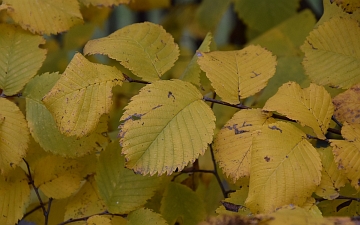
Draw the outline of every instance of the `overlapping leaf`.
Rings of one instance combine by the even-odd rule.
[[[132,171],[125,168],[125,162],[124,157],[121,156],[119,144],[115,142],[110,144],[105,151],[101,153],[98,165],[95,179],[99,189],[100,195],[105,202],[108,210],[112,213],[118,213],[122,214],[127,213],[145,204],[148,199],[150,199],[158,187],[160,182],[159,182],[161,178],[155,177],[144,176],[136,174]]]
[[[358,39],[360,35],[360,28],[356,20],[348,18],[334,17],[321,25],[310,33],[305,42],[301,48],[305,55],[303,62],[304,68],[312,81],[320,85],[329,85],[341,88],[349,88],[355,84],[360,83],[360,43]]]
[[[161,206],[160,211],[163,216],[168,223],[169,224],[174,224],[179,218],[182,224],[191,225],[196,225],[205,218],[206,214],[204,205],[199,196],[188,187],[174,182],[170,182],[164,192],[163,197],[161,201]]]
[[[360,185],[360,161],[358,160],[360,157],[360,124],[351,124],[345,123],[342,128],[341,133],[345,140],[330,140],[333,148],[334,159],[337,164],[339,169],[343,170],[347,178],[351,181],[351,185],[358,189],[359,189]]]
[[[136,75],[149,82],[159,80],[161,76],[173,66],[179,55],[179,50],[171,35],[167,33],[161,26],[147,22],[144,23],[132,24],[117,31],[106,37],[89,41],[84,48],[84,54],[103,54],[118,61],[125,67],[129,69]]]
[[[0,126],[0,174],[4,174],[19,164],[24,156],[25,156],[28,145],[29,139],[29,132],[26,121],[22,113],[18,107],[12,102],[4,98],[0,98],[0,114],[2,118],[1,120],[3,121]]]
[[[127,216],[128,221],[127,225],[139,225],[148,224],[150,220],[152,224],[161,225],[167,225],[168,223],[163,219],[161,215],[150,210],[150,209],[149,209],[142,208],[138,209],[129,214],[128,218]]]
[[[133,97],[121,119],[123,123],[120,128],[120,142],[123,148],[121,153],[125,154],[126,162],[126,166],[138,173],[152,175],[156,173],[161,174],[165,173],[170,174],[177,169],[182,170],[189,162],[193,162],[199,155],[204,153],[208,144],[212,141],[213,131],[215,127],[215,117],[209,106],[203,102],[201,93],[190,83],[179,80],[172,80],[168,81],[159,81],[152,84],[148,85],[141,89],[139,94]]]
[[[360,9],[360,2],[356,0],[332,0],[332,2],[334,2],[342,8],[349,13],[352,13],[359,9]]]
[[[335,114],[336,120],[337,119],[342,122],[352,123],[360,123],[360,84],[358,84],[351,87],[351,88],[344,92],[338,95],[333,99],[333,103],[335,107],[334,116]]]
[[[82,16],[79,9],[79,3],[75,0],[67,0],[66,3],[62,0],[39,0],[35,1],[29,0],[2,0],[3,4],[6,4],[8,13],[13,19],[17,23],[21,25],[23,29],[27,29],[33,33],[48,34],[56,34],[67,30],[74,25],[82,22]]]
[[[250,176],[251,155],[253,132],[260,129],[263,125],[267,125],[276,121],[271,117],[272,113],[264,113],[259,109],[250,109],[248,110],[242,110],[236,113],[224,126],[217,135],[214,141],[215,157],[218,164],[227,175],[235,181],[241,177]]]
[[[251,45],[239,51],[216,51],[208,53],[198,52],[198,63],[200,64],[200,68],[205,72],[216,92],[223,100],[233,104],[239,104],[241,99],[248,97],[255,94],[265,87],[269,79],[275,74],[276,58],[267,50],[259,46]]]
[[[266,213],[271,212],[284,205],[292,204],[302,206],[320,183],[321,177],[321,160],[316,150],[306,139],[306,134],[291,124],[283,122],[278,122],[263,127],[259,135],[254,137],[251,159],[251,170],[249,195],[246,201],[246,206],[254,213]]]
[[[331,118],[333,114],[334,108],[331,101],[331,96],[323,87],[312,84],[308,88],[302,89],[297,83],[289,82],[281,86],[276,94],[268,100],[263,108],[265,110],[272,111],[276,111],[287,116],[287,117],[298,121],[302,125],[310,126],[314,131],[318,138],[325,139],[325,134],[329,126]]]
[[[124,77],[120,71],[113,67],[92,63],[79,53],[77,53],[69,64],[64,73],[53,87],[49,93],[44,97],[43,102],[52,114],[60,130],[60,132],[69,136],[73,135],[79,137],[87,135],[95,129],[101,115],[109,112],[112,102],[112,88],[116,85],[122,85]]]
[[[4,24],[0,24],[0,87],[5,95],[14,95],[20,91],[23,87],[36,73],[45,59],[46,50],[39,48],[39,45],[45,43],[45,41],[42,37],[34,35],[20,28],[13,25]]]
[[[130,0],[78,0],[82,3],[87,6],[92,5],[100,7],[103,6],[108,7],[112,6],[116,6],[120,4],[127,4],[132,1]]]
[[[142,11],[148,11],[153,9],[166,8],[170,6],[171,4],[170,0],[143,0],[141,1],[130,1],[128,7],[133,10]]]
[[[41,101],[42,97],[51,90],[51,89],[61,76],[57,73],[53,73],[51,74],[48,73],[38,76],[29,82],[24,90],[23,94],[26,98],[26,117],[31,134],[44,150],[59,155],[69,157],[79,157],[95,151],[101,151],[104,147],[108,140],[107,135],[107,117],[101,117],[98,125],[94,132],[87,136],[80,138],[66,136],[60,132],[52,115]]]

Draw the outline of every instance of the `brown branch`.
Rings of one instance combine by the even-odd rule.
[[[130,82],[131,83],[135,83],[148,84],[152,84],[150,82],[139,80],[134,79],[130,77],[125,74],[123,74],[124,77],[126,81]]]
[[[209,98],[205,96],[204,95],[203,100],[210,102],[219,104],[232,107],[240,109],[249,109],[252,107],[245,106],[241,104],[231,104],[223,101],[210,98]]]
[[[59,225],[63,225],[75,222],[81,221],[85,221],[91,217],[97,215],[105,215],[118,216],[125,217],[128,215],[126,214],[114,214],[107,212],[109,211],[105,211],[97,214],[94,214],[92,215],[79,218],[73,219],[71,218],[66,221],[63,222],[58,224]]]

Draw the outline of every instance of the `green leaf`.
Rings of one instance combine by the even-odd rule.
[[[203,96],[192,84],[179,80],[172,80],[168,81],[159,81],[148,85],[141,89],[139,94],[133,97],[129,105],[125,107],[125,111],[121,119],[123,123],[120,127],[120,142],[123,148],[121,153],[125,154],[126,162],[126,166],[137,173],[154,175],[156,172],[160,175],[164,173],[170,174],[177,169],[182,170],[189,162],[193,162],[200,154],[204,154],[208,144],[212,141],[213,133],[215,126],[215,117],[209,106],[202,100]]]
[[[24,86],[37,72],[45,59],[46,50],[39,48],[39,45],[45,43],[44,38],[29,33],[14,25],[0,24],[0,88],[3,89],[3,94],[8,95],[14,95],[20,91]]]
[[[67,30],[74,25],[82,22],[82,16],[79,9],[79,3],[75,0],[67,0],[66,3],[62,0],[39,0],[35,1],[29,0],[2,0],[3,4],[5,4],[7,8],[7,12],[12,18],[16,23],[20,24],[23,29],[27,29],[33,33],[46,34],[55,34],[63,32]]]
[[[130,213],[128,217],[127,216],[128,221],[127,225],[140,225],[149,224],[149,221],[151,224],[162,225],[167,225],[168,223],[163,219],[161,215],[150,210],[151,209],[140,208]]]
[[[77,138],[73,136],[69,137],[62,134],[57,127],[54,119],[49,111],[42,102],[41,100],[46,93],[48,93],[61,76],[57,73],[47,73],[36,77],[28,83],[24,90],[23,94],[26,99],[26,115],[27,121],[31,134],[44,150],[59,155],[73,158],[74,157],[79,157],[97,151],[103,150],[108,141],[107,134],[107,117],[101,117],[96,129],[94,132],[82,138]]]
[[[50,91],[43,99],[45,105],[53,115],[61,133],[70,136],[84,137],[94,130],[102,114],[109,112],[112,105],[112,88],[116,85],[121,85],[124,78],[121,72],[114,67],[107,66],[90,62],[78,52],[71,61],[64,73]]]
[[[132,24],[117,31],[106,37],[89,41],[84,48],[84,54],[103,54],[120,62],[123,66],[132,71],[135,75],[140,77],[146,81],[152,82],[160,79],[161,76],[173,66],[179,55],[179,50],[171,35],[167,33],[160,25],[153,24],[153,23],[146,22],[144,23]]]
[[[125,162],[124,157],[121,156],[119,144],[115,142],[110,144],[105,151],[100,154],[99,162],[97,167],[95,179],[98,186],[101,197],[104,200],[109,212],[123,214],[128,213],[133,210],[140,207],[145,204],[147,200],[151,198],[158,187],[161,178],[145,176],[134,174],[134,172],[124,167]]]
[[[267,50],[259,46],[251,45],[241,50],[235,51],[217,51],[206,53],[198,52],[198,62],[202,70],[206,72],[206,76],[210,79],[212,85],[217,93],[223,100],[233,104],[239,104],[240,100],[255,94],[265,87],[269,79],[275,74],[276,58]]]
[[[176,221],[181,225],[196,225],[205,218],[206,214],[205,208],[204,204],[196,193],[186,186],[176,183],[172,182],[168,184],[168,185],[164,193],[163,198],[161,202],[161,206],[160,211],[163,216],[169,224],[175,224]]]

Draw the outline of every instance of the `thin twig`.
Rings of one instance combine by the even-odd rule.
[[[39,205],[37,206],[31,210],[24,214],[24,215],[21,220],[25,219],[25,218],[31,214],[39,209],[43,208],[41,207],[43,206]],[[48,204],[48,202],[45,202],[44,205]]]
[[[352,197],[342,196],[341,195],[336,198],[337,199],[343,199],[355,201],[360,202],[360,198],[356,198]]]
[[[5,98],[17,97],[21,97],[22,95],[21,91],[20,93],[18,93],[14,95],[8,96],[3,93],[0,94],[0,97]]]
[[[227,193],[223,185],[217,170],[217,166],[216,161],[214,156],[214,152],[211,144],[209,144],[210,150],[211,155],[214,168],[214,173],[213,173],[216,178],[219,185],[223,194],[224,198],[228,198]]]
[[[134,79],[130,77],[125,74],[123,74],[124,77],[128,82],[133,83],[149,84],[152,84],[150,82],[139,80]]]
[[[58,224],[59,225],[63,225],[75,222],[81,221],[85,221],[91,217],[97,215],[105,215],[118,216],[125,217],[128,215],[126,214],[112,214],[107,211],[102,212],[97,214],[94,214],[89,216],[73,219],[68,219],[68,220]]]
[[[206,101],[215,103],[223,105],[232,107],[240,109],[249,109],[252,108],[241,104],[231,104],[220,100],[212,99],[214,98],[209,98],[205,96],[204,95],[203,100],[205,100]]]
[[[51,204],[53,200],[53,198],[49,198],[48,206],[45,216],[45,225],[48,225],[48,221],[50,212]]]
[[[336,116],[332,116],[331,120],[332,119],[340,128],[344,125],[340,124],[342,123],[338,121],[335,117]]]

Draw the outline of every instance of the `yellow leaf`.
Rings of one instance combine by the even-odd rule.
[[[164,218],[159,214],[152,211],[149,209],[141,208],[134,211],[128,215],[127,220],[128,218],[128,222],[127,225],[140,225],[149,224],[150,221],[152,223],[150,224],[162,225],[166,225],[168,224]]]
[[[12,102],[4,98],[0,98],[0,114],[2,118],[3,122],[0,126],[0,174],[4,174],[17,166],[25,156],[29,141],[29,132],[26,121],[23,114],[17,106]]]
[[[74,160],[64,158],[50,155],[39,160],[34,170],[34,182],[37,187],[48,197],[59,199],[68,197],[76,191],[77,191],[80,186],[80,183],[83,178],[80,174],[84,166],[78,162]]]
[[[250,109],[248,110],[242,110],[236,113],[224,126],[217,135],[214,141],[214,151],[216,160],[219,166],[227,176],[229,176],[234,182],[241,177],[250,176],[250,168],[252,141],[252,133],[257,130],[261,129],[262,126],[275,122],[275,120],[271,117],[272,113],[265,113],[258,109]]]
[[[100,195],[105,202],[106,205],[109,212],[123,214],[127,213],[145,204],[147,200],[151,198],[156,190],[159,186],[160,177],[152,177],[139,175],[124,167],[125,162],[124,158],[120,153],[120,148],[117,142],[115,142],[108,145],[107,149],[100,154],[99,162],[97,167],[95,179],[98,186]]]
[[[30,189],[27,177],[24,171],[19,167],[12,171],[4,177],[5,176],[0,176],[0,224],[5,225],[11,225],[15,224],[22,218],[28,203],[30,199]]]
[[[340,188],[344,186],[346,182],[346,179],[344,175],[337,167],[334,160],[334,156],[332,152],[332,147],[327,147],[329,148],[323,148],[317,149],[321,159],[323,168],[321,174],[322,174],[321,181],[320,185],[317,188],[315,192],[318,196],[331,200],[336,198],[339,196],[339,192]]]
[[[33,33],[46,34],[55,34],[63,32],[67,30],[74,25],[82,22],[82,16],[80,12],[78,2],[75,0],[68,0],[65,2],[62,0],[39,0],[35,1],[31,0],[2,0],[3,4],[6,4],[8,13],[13,19],[16,23],[20,24],[23,29],[27,29]]]
[[[122,85],[123,79],[122,73],[114,67],[93,63],[90,62],[78,52],[71,61],[64,73],[51,90],[43,99],[44,104],[52,114],[60,130],[60,132],[68,136],[72,136],[83,137],[87,135],[95,129],[101,115],[109,112],[112,104],[112,88],[116,85]]]
[[[90,4],[94,6],[101,7],[109,7],[116,6],[122,4],[127,4],[132,1],[130,0],[78,0],[86,6],[89,6]]]
[[[69,137],[62,134],[57,127],[56,123],[50,112],[45,106],[41,100],[44,95],[49,92],[60,77],[60,75],[56,73],[47,73],[36,77],[29,82],[23,92],[23,95],[26,99],[26,117],[31,134],[44,150],[51,153],[73,158],[78,157],[97,151],[103,150],[108,141],[107,134],[107,116],[102,116],[99,121],[96,130],[85,137],[79,138],[73,136]]]
[[[241,50],[235,51],[216,51],[208,53],[198,52],[198,62],[202,70],[205,71],[207,76],[210,80],[212,85],[216,92],[223,100],[233,104],[239,104],[241,99],[248,97],[255,94],[265,87],[269,79],[275,74],[276,58],[270,52],[259,46],[251,45]]]
[[[356,20],[348,18],[335,17],[324,23],[311,32],[304,43],[301,48],[305,55],[303,62],[304,68],[312,81],[320,85],[329,85],[340,88],[349,88],[355,84],[360,82],[360,43],[358,39],[360,35],[360,29]]]
[[[0,88],[3,89],[3,94],[8,95],[14,95],[20,91],[23,87],[37,72],[45,59],[46,49],[39,49],[39,45],[45,43],[44,38],[27,32],[20,28],[13,25],[4,24],[0,24],[0,75]]]
[[[360,185],[360,160],[356,160],[360,158],[360,124],[352,124],[344,123],[342,128],[341,133],[345,140],[330,140],[333,151],[335,161],[337,164],[339,169],[344,171],[345,174],[348,179],[351,180],[351,185],[358,189],[359,189]]]
[[[360,123],[360,97],[359,99],[360,91],[360,84],[356,84],[346,91],[338,95],[333,99],[333,103],[335,107],[335,110],[334,114],[336,118],[337,119],[342,122],[345,122],[353,124],[354,123]]]
[[[124,121],[120,128],[120,142],[123,148],[121,153],[125,154],[126,162],[126,166],[137,173],[154,175],[156,172],[160,175],[164,173],[170,174],[177,169],[182,170],[189,162],[193,162],[198,156],[204,154],[208,144],[212,141],[213,133],[215,126],[215,117],[209,106],[202,100],[203,96],[192,84],[179,80],[169,80],[167,81],[159,81],[146,86],[140,90],[140,93],[132,98],[132,100],[126,108],[121,120]]]
[[[86,225],[112,225],[111,220],[108,218],[104,216],[97,215],[93,215],[95,216],[91,216],[88,220],[87,218]]]
[[[321,177],[321,160],[316,150],[306,139],[306,134],[290,123],[278,122],[267,126],[263,126],[259,135],[254,137],[251,159],[251,170],[249,195],[245,205],[254,213],[266,213],[274,211],[277,208],[289,204],[299,205],[300,206],[304,204],[308,198],[320,183]]]
[[[360,2],[357,0],[331,0],[332,3],[334,3],[334,2],[346,11],[346,12],[351,13],[355,12],[355,11],[360,9]]]
[[[143,80],[152,82],[160,79],[161,76],[173,66],[179,55],[179,47],[175,44],[171,35],[167,33],[160,25],[153,24],[153,23],[146,22],[144,23],[132,24],[117,31],[106,37],[89,41],[84,48],[84,54],[102,54],[118,61],[125,67],[133,72],[137,76],[143,78]]]
[[[313,129],[318,138],[325,139],[325,135],[330,124],[331,117],[333,114],[334,108],[331,101],[331,97],[324,87],[318,86],[314,84],[310,84],[310,87],[303,89],[295,82],[289,82],[284,84],[279,88],[278,92],[265,103],[263,110],[272,111],[276,111],[286,116],[291,119],[297,120],[302,126],[308,126]]]
[[[133,10],[140,11],[146,11],[154,9],[164,8],[168,8],[171,4],[170,0],[131,0],[133,1],[129,1],[128,7]]]

